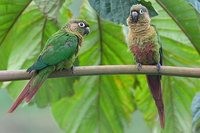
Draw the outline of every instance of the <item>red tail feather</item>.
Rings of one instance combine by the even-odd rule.
[[[28,94],[29,93],[30,85],[32,84],[33,78],[27,83],[27,84],[18,97],[14,103],[8,111],[8,113],[12,113],[18,106]]]
[[[25,98],[25,100],[28,104],[30,102],[32,98],[41,86],[42,84],[42,83],[38,85],[33,89],[31,89],[31,90]]]
[[[161,127],[164,128],[165,126],[165,121],[164,106],[162,96],[161,80],[161,77],[156,75],[147,75],[147,79],[149,87],[151,91],[151,95],[152,94],[156,104],[159,115]]]
[[[48,78],[49,74],[50,74],[55,70],[55,66],[50,66],[36,73],[34,73],[34,74],[30,80],[21,93],[18,97],[17,99],[12,106],[8,111],[9,113],[13,112],[24,99],[25,99],[26,102],[30,102],[30,101],[35,94],[41,86],[44,81]]]

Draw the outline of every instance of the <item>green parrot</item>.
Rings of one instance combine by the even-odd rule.
[[[33,72],[34,73],[27,85],[25,87],[20,94],[17,99],[12,106],[8,111],[9,113],[13,112],[24,99],[28,104],[32,98],[41,86],[51,73],[58,70],[67,69],[73,68],[73,62],[74,62],[83,41],[83,36],[87,35],[90,32],[88,23],[86,21],[82,20],[71,20],[62,28],[48,39],[43,50],[39,56],[37,60],[31,67],[27,69],[27,72]]]
[[[133,5],[130,10],[130,14],[127,19],[127,23],[129,28],[128,38],[128,42],[129,48],[132,53],[134,56],[137,63],[137,66],[138,70],[142,70],[142,65],[156,65],[159,72],[162,64],[162,52],[161,45],[159,39],[159,37],[156,31],[155,27],[150,24],[151,19],[150,18],[148,11],[146,7],[140,4],[136,4],[138,5]],[[161,80],[161,76],[159,75],[147,75],[147,79],[148,85],[155,101],[155,103],[157,107],[160,120],[161,127],[164,128],[165,124],[164,103],[163,105],[162,95]]]

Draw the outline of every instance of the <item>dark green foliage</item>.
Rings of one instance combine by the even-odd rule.
[[[89,0],[90,5],[93,7],[101,18],[112,21],[116,23],[126,24],[126,18],[128,17],[130,8],[133,4],[140,4],[140,3],[146,6],[148,9],[151,16],[151,17],[156,16],[158,15],[154,8],[152,6],[150,2],[146,2],[145,0],[117,0],[113,1],[103,0]]]

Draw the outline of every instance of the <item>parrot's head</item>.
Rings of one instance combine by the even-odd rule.
[[[89,24],[84,20],[80,20],[77,19],[73,20],[69,21],[69,22],[66,26],[66,28],[73,32],[74,32],[78,33],[82,36],[88,35],[90,33]]]
[[[127,20],[128,25],[132,24],[141,23],[150,23],[150,17],[148,11],[148,9],[144,6],[140,4],[135,4],[137,5],[133,5],[130,10],[130,14]]]

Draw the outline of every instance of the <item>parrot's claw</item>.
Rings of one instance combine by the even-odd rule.
[[[74,66],[73,66],[69,69],[71,69],[72,74],[74,74]]]
[[[161,64],[159,62],[157,65],[157,69],[159,72],[161,68]]]
[[[74,66],[73,66],[69,68],[63,68],[63,70],[67,71],[71,71],[72,75],[74,72]]]
[[[137,63],[137,68],[139,72],[142,68],[142,64],[141,63]]]

